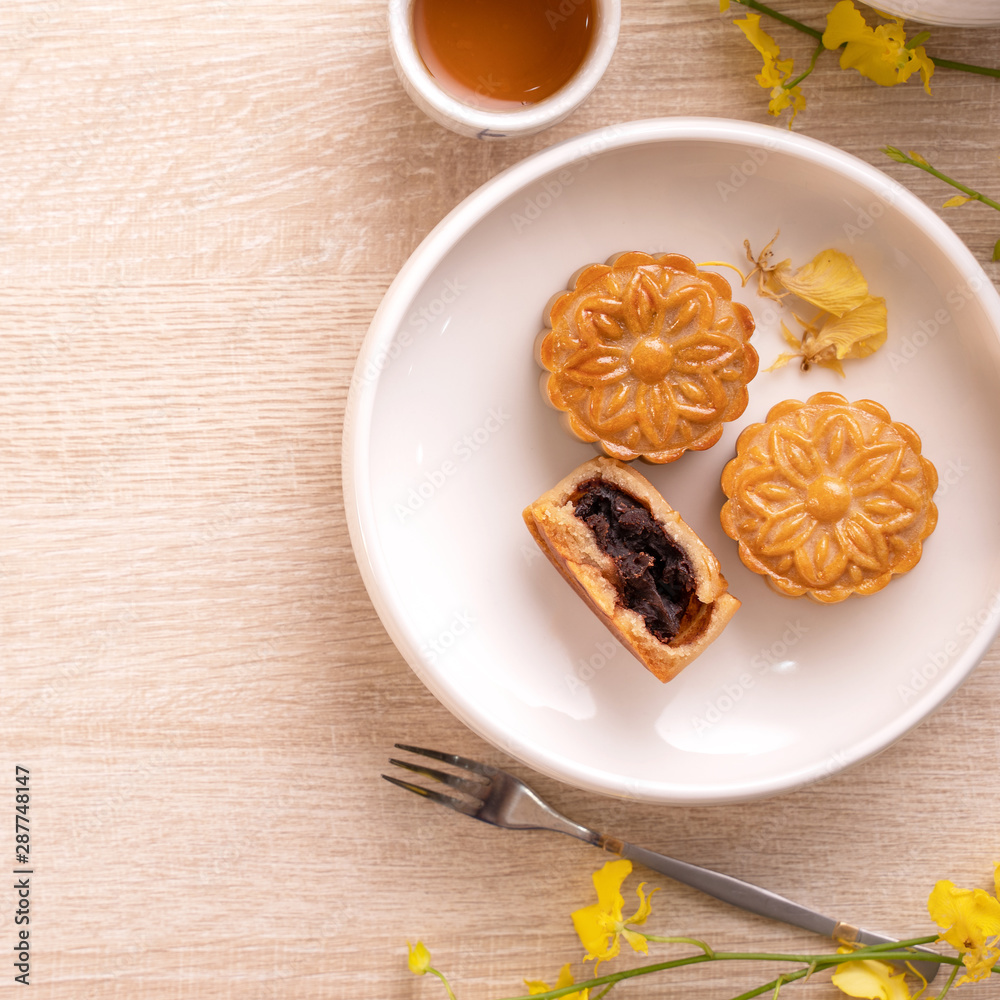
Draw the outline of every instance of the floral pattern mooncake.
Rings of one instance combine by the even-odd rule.
[[[883,589],[893,576],[907,572],[920,560],[923,542],[936,527],[937,509],[932,499],[939,478],[932,463],[921,454],[921,440],[908,425],[893,422],[884,406],[866,398],[852,403],[836,392],[822,392],[804,402],[789,399],[771,408],[765,423],[748,425],[737,440],[737,455],[724,469],[721,488],[728,498],[721,511],[722,526],[729,536],[739,542],[739,554],[746,567],[766,577],[773,589],[792,597],[806,595],[821,603],[836,603],[854,594],[867,595]]]
[[[704,450],[718,442],[725,422],[739,418],[748,403],[747,384],[757,373],[758,356],[748,342],[755,325],[748,308],[732,301],[730,284],[718,274],[702,271],[684,255],[629,252],[578,271],[572,288],[556,297],[548,312],[548,325],[536,342],[536,359],[546,371],[542,381],[543,395],[552,406],[563,413],[567,429],[579,440],[596,443],[607,455],[626,462],[641,457],[653,463],[671,463],[688,450]]]

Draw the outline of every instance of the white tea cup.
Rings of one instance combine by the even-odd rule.
[[[593,0],[595,21],[588,51],[570,79],[553,94],[533,104],[509,110],[479,107],[464,102],[446,91],[428,69],[418,50],[413,20],[414,0],[389,0],[388,17],[390,46],[394,67],[404,88],[417,106],[433,120],[461,135],[485,139],[527,136],[543,130],[564,119],[592,93],[609,64],[618,39],[621,16],[621,0]]]

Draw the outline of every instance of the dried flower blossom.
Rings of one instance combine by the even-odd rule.
[[[793,271],[785,260],[774,268],[774,278],[784,289],[830,313],[834,316],[841,317],[865,303],[870,297],[866,280],[852,258],[844,252],[834,249],[826,249],[816,255],[812,261]]]
[[[774,264],[776,235],[755,257],[748,241],[744,241],[747,257],[754,266],[744,283],[757,274],[759,294],[780,301],[791,293],[822,310],[810,321],[795,316],[803,331],[797,338],[782,321],[782,335],[793,351],[782,353],[767,371],[778,369],[799,356],[804,371],[813,364],[831,368],[843,376],[841,360],[866,358],[884,344],[887,337],[887,309],[884,299],[870,294],[867,282],[854,260],[848,254],[833,248],[823,250],[808,263],[794,269],[789,258]]]

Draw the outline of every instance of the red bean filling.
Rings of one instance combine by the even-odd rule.
[[[667,642],[676,636],[696,588],[693,569],[684,552],[670,539],[645,506],[621,489],[599,478],[582,483],[574,495],[574,513],[593,531],[599,548],[614,561],[618,576],[617,586],[622,604],[641,615],[650,633],[662,642]]]

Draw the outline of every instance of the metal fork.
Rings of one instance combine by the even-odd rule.
[[[465,799],[456,798],[386,774],[381,776],[393,784],[484,822],[507,829],[542,829],[566,834],[619,856],[642,864],[675,880],[741,909],[817,933],[840,943],[863,945],[887,945],[895,943],[896,939],[828,917],[770,891],[734,877],[660,854],[598,832],[568,819],[546,803],[525,783],[508,772],[458,755],[397,743],[397,749],[437,760],[464,770],[479,777],[462,777],[427,766],[390,758],[390,764],[438,781],[469,797]],[[904,963],[914,968],[930,983],[941,968],[936,961]]]

